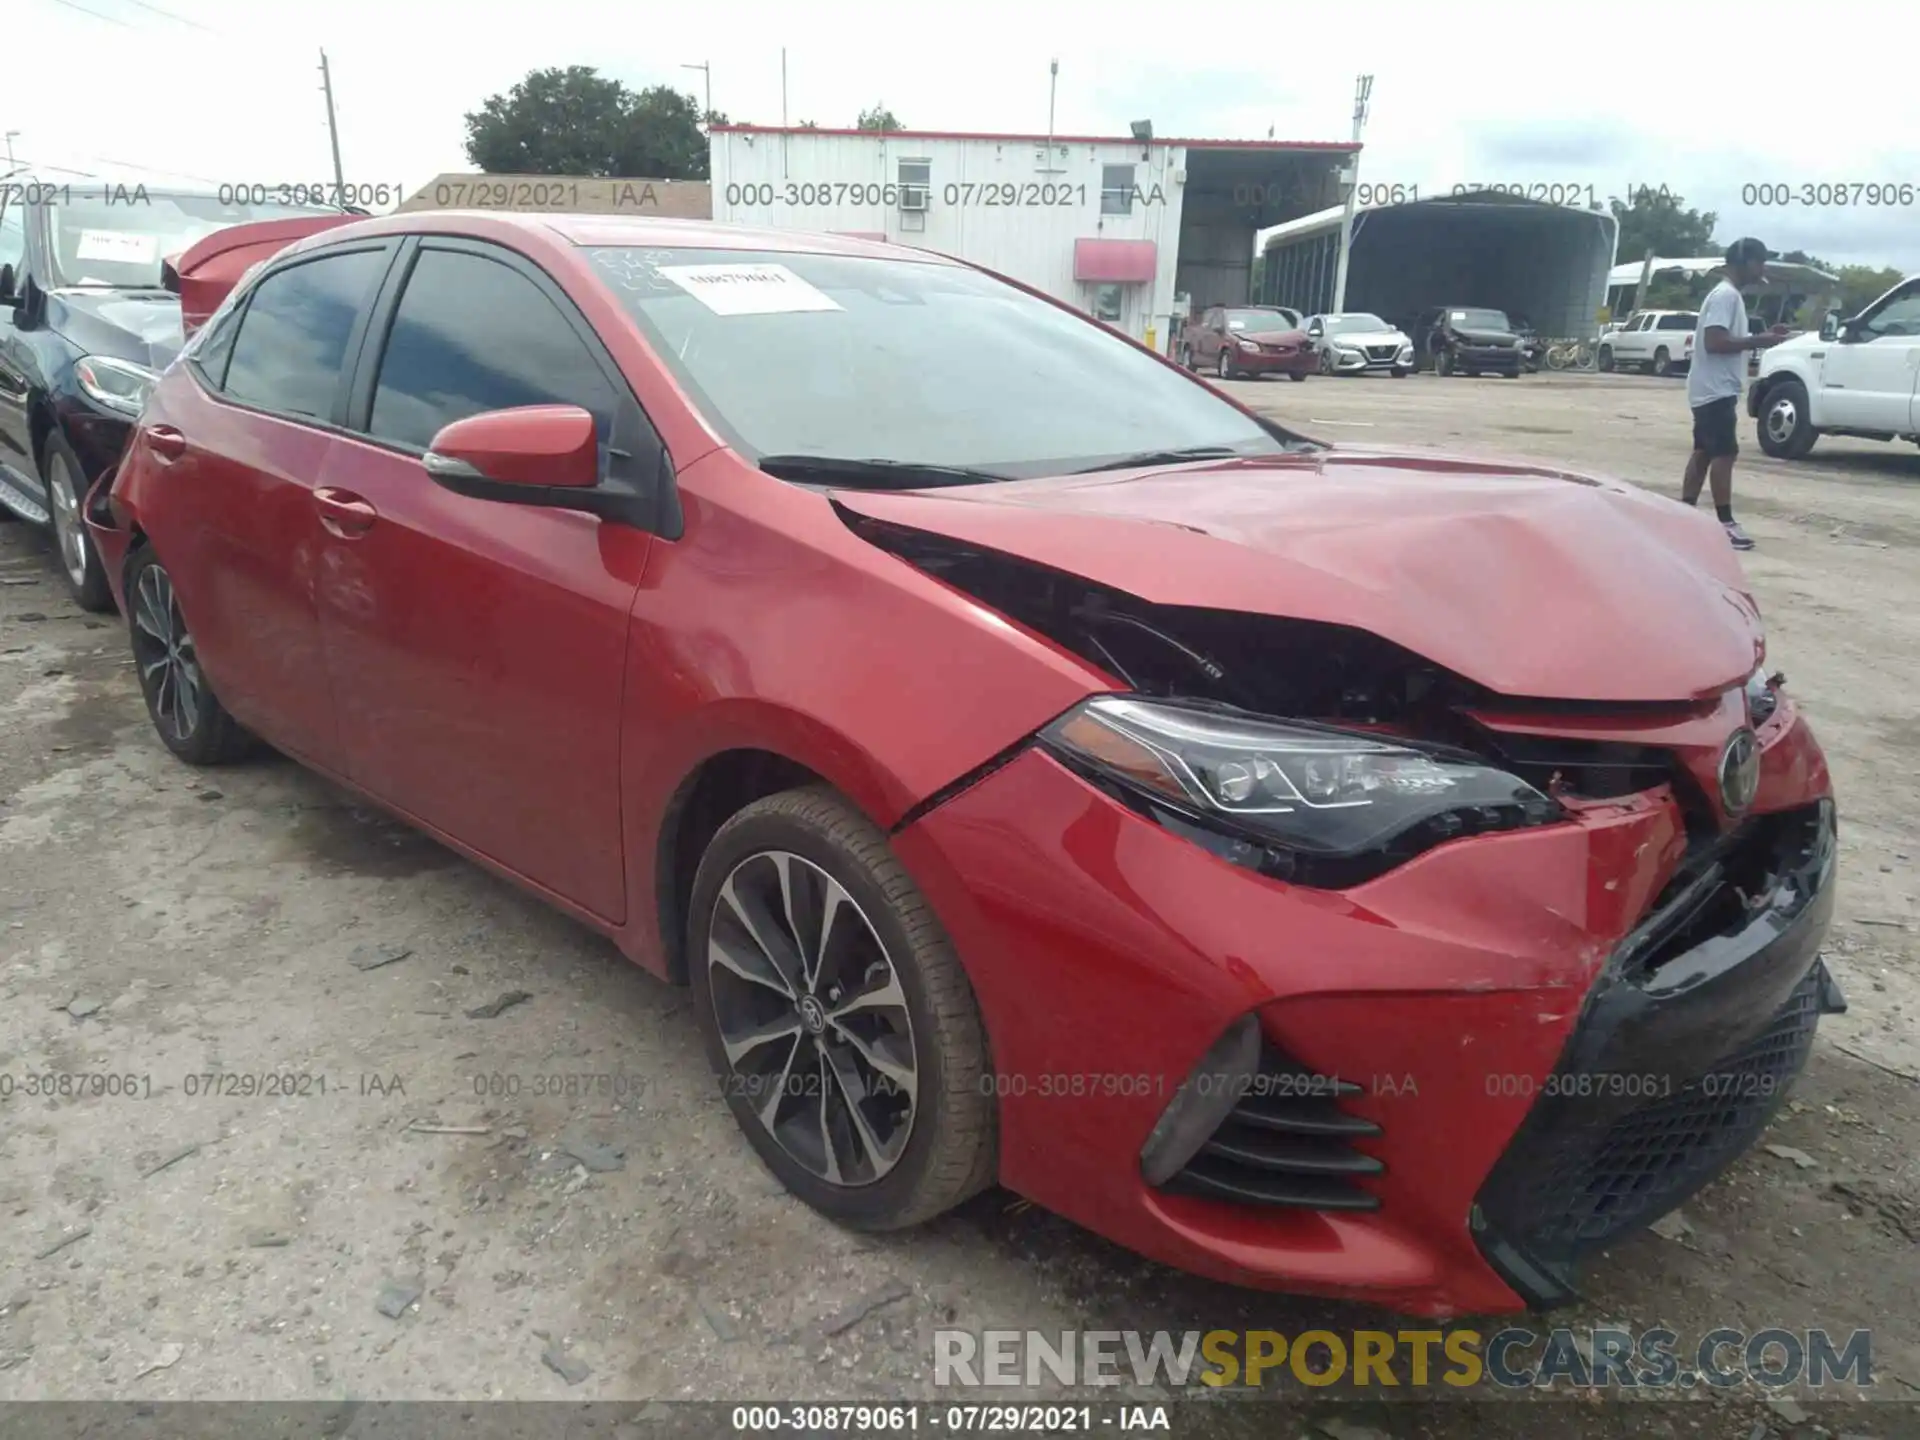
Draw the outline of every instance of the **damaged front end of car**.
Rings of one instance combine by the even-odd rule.
[[[1378,1092],[1379,1055],[1446,1052],[1408,1029],[1411,994],[1339,974],[1339,954],[1315,953],[1328,973],[1220,1021],[1175,1095],[1144,1114],[1115,1104],[1109,1128],[1151,1122],[1135,1148],[1152,1218],[1102,1224],[1143,1249],[1230,1278],[1365,1295],[1374,1281],[1359,1272],[1350,1291],[1316,1278],[1308,1253],[1403,1235],[1415,1206],[1437,1205],[1470,1253],[1523,1305],[1543,1308],[1572,1300],[1580,1257],[1672,1210],[1752,1144],[1806,1060],[1817,1018],[1844,1005],[1817,953],[1832,911],[1835,812],[1823,758],[1776,676],[1670,702],[1507,696],[1366,630],[1320,621],[1157,602],[975,542],[842,510],[854,532],[1014,624],[1075,655],[1113,682],[1022,742],[1137,816],[1248,872],[1336,899],[1367,920],[1357,943],[1377,949],[1384,930],[1473,938],[1483,954],[1538,952],[1527,975],[1457,981],[1460,1007],[1485,1029],[1456,1036],[1487,1074],[1452,1090],[1453,1122],[1497,1136],[1475,1170],[1425,1184],[1411,1178],[1410,1123],[1435,1123],[1434,1103]],[[1587,866],[1544,883],[1509,847],[1469,860],[1477,836],[1498,847],[1555,827],[1595,837]],[[1464,841],[1450,870],[1510,900],[1436,899],[1405,911],[1425,855]],[[1480,1282],[1394,1290],[1392,1304],[1438,1314]],[[1531,1022],[1551,1038],[1546,1051],[1473,1051]],[[1241,1242],[1253,1233],[1286,1254],[1255,1264]],[[1426,1013],[1445,1025],[1441,985]],[[1515,1019],[1496,1019],[1502,989]]]

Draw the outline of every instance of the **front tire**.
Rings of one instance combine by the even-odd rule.
[[[835,1221],[863,1230],[905,1229],[941,1214],[992,1184],[997,1168],[997,1117],[986,1037],[970,984],[941,925],[877,827],[840,795],[822,786],[769,796],[743,809],[720,828],[700,862],[689,907],[688,962],[695,1005],[711,1062],[736,1121],[763,1162],[796,1195]]]
[[[1444,378],[1452,376],[1455,372],[1451,356],[1448,352],[1442,351],[1435,354],[1435,371],[1437,375]]]
[[[94,613],[111,612],[114,608],[112,592],[99,555],[86,530],[83,511],[87,488],[80,459],[57,430],[47,437],[40,467],[46,490],[58,561],[69,591],[81,608]]]
[[[1613,371],[1615,367],[1614,355],[1611,347],[1603,346],[1598,350],[1597,361],[1597,369],[1607,374]]]
[[[224,709],[200,668],[197,651],[178,606],[171,579],[151,548],[141,547],[127,569],[128,622],[138,679],[152,720],[163,743],[176,757],[196,766],[224,764],[246,757],[256,746],[252,736]]]
[[[1777,383],[1765,394],[1757,426],[1757,437],[1762,451],[1770,457],[1791,460],[1803,458],[1813,447],[1819,433],[1810,420],[1808,394],[1800,380],[1790,378]]]
[[[1219,379],[1228,380],[1235,378],[1237,373],[1231,353],[1224,347],[1218,354],[1216,365],[1216,374]]]

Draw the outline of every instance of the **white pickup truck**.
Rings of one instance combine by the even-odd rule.
[[[1683,372],[1690,363],[1698,315],[1691,311],[1643,311],[1632,316],[1618,328],[1607,331],[1599,339],[1597,351],[1598,369],[1608,371],[1633,365],[1660,376]]]
[[[1757,422],[1757,440],[1766,455],[1793,460],[1805,456],[1821,434],[1920,442],[1920,278],[1909,278],[1898,284],[1856,316],[1844,321],[1829,320],[1818,333],[1802,334],[1762,352],[1758,377],[1748,389],[1747,411]]]

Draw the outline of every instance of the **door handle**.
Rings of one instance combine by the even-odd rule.
[[[351,492],[332,487],[319,487],[313,492],[322,525],[337,538],[356,538],[370,530],[378,517],[375,508],[363,498]]]
[[[149,448],[157,459],[163,462],[169,462],[183,456],[187,447],[186,436],[176,428],[165,425],[154,425],[145,430],[145,438]]]

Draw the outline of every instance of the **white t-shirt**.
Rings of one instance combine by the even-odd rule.
[[[1716,354],[1707,350],[1705,340],[1707,330],[1712,327],[1723,327],[1734,340],[1743,340],[1750,335],[1746,305],[1741,293],[1730,281],[1723,279],[1710,292],[1699,311],[1687,386],[1689,406],[1698,407],[1712,401],[1740,395],[1748,367],[1748,352]]]

